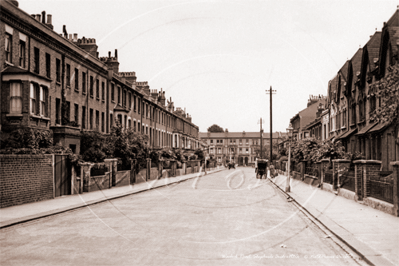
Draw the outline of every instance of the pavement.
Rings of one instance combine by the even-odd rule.
[[[54,199],[14,206],[0,209],[0,229],[21,223],[57,214],[95,204],[109,200],[126,196],[131,194],[138,193],[152,189],[165,186],[169,184],[176,183],[195,178],[199,176],[199,173],[194,173],[181,176],[159,179],[127,186],[119,187],[80,194],[62,196]],[[207,174],[209,174],[224,170],[226,168],[222,167],[211,170],[207,170]],[[204,171],[200,174],[203,175]]]
[[[349,245],[363,255],[368,261],[370,265],[399,265],[399,217],[394,216],[377,210],[370,207],[337,195],[333,193],[317,188],[295,179],[291,179],[291,192],[287,193],[309,211],[314,216]],[[282,174],[271,180],[284,191],[285,189],[287,177]]]
[[[298,180],[291,179],[291,191],[287,194],[307,209],[310,213],[342,239],[351,247],[356,250],[366,258],[370,265],[399,265],[399,218],[382,212],[337,195],[306,184]],[[165,178],[144,183],[81,194],[59,197],[54,199],[0,209],[0,229],[14,225],[64,212],[109,200],[152,189],[198,177],[197,173],[177,177]],[[271,181],[284,190],[287,176],[279,175]],[[225,169],[225,168],[208,171],[208,175]]]

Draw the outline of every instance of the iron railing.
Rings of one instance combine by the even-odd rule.
[[[389,203],[393,204],[393,187],[392,183],[385,181],[372,180],[368,180],[367,186],[368,185],[369,196],[382,200]]]
[[[95,164],[90,170],[90,175],[93,176],[98,176],[105,175],[105,173],[109,171],[107,166],[104,164]]]
[[[325,173],[324,177],[324,181],[322,182],[332,184],[333,182],[333,174],[332,170],[330,171],[331,170],[327,170]]]
[[[355,192],[355,171],[352,169],[350,169],[350,170],[343,174],[342,175],[340,178],[341,187],[349,190]]]

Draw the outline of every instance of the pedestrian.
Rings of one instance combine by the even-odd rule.
[[[271,165],[270,168],[270,177],[273,178],[275,177],[275,170],[274,165]]]

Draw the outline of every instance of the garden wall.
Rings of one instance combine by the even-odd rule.
[[[1,208],[50,199],[54,199],[53,174],[53,155],[25,155],[5,154],[0,156],[0,196]]]

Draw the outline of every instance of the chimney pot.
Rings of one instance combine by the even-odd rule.
[[[41,15],[39,14],[36,15],[36,20],[40,22]]]
[[[115,58],[118,59],[118,56],[117,49],[115,49]]]
[[[47,16],[47,24],[53,25],[52,24],[52,16],[53,15],[49,14]]]
[[[44,11],[42,11],[42,23],[45,24],[46,24],[46,20],[45,22],[46,17],[44,16],[46,16],[46,12]]]
[[[108,55],[109,59],[111,56],[111,52],[109,50]]]
[[[76,34],[75,32],[73,36],[73,41],[76,42],[77,42],[78,36],[77,32]]]

